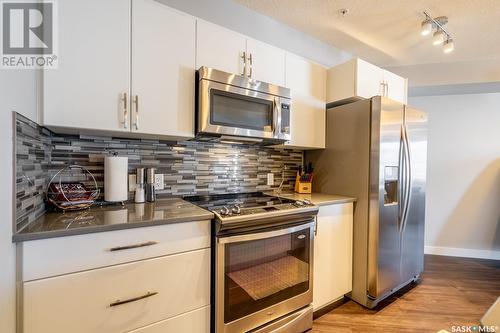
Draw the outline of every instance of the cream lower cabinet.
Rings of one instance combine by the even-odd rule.
[[[327,96],[326,101],[335,105],[344,104],[355,100],[377,96],[383,96],[405,104],[407,103],[407,79],[404,78],[358,58],[355,58],[329,69],[327,77]]]
[[[182,223],[39,240],[19,243],[22,264],[18,273],[23,282],[18,291],[20,333],[121,333],[130,331],[144,333],[175,333],[179,332],[208,333],[210,324],[210,221],[195,221]],[[45,263],[48,270],[42,272],[41,268]],[[149,244],[145,246],[133,247],[134,244]]]
[[[287,147],[303,149],[312,149],[325,148],[326,113],[325,106],[326,82],[326,69],[322,66],[295,55],[287,53],[286,60],[286,86],[291,89],[292,98],[291,119],[291,140],[284,145]]]
[[[315,311],[339,299],[352,290],[352,255],[353,203],[346,203],[323,206],[320,207],[317,219],[318,219],[317,232],[314,243],[314,262],[313,285],[313,306]]]

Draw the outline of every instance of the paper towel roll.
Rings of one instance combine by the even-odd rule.
[[[128,199],[128,157],[106,156],[104,162],[104,197],[105,201],[117,202],[124,201]]]

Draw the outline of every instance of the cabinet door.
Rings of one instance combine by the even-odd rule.
[[[353,205],[351,202],[346,204],[339,204],[320,207],[318,215],[318,223],[314,246],[314,279],[313,302],[314,311],[341,298],[352,289],[352,239]]]
[[[359,97],[366,98],[371,98],[371,97],[384,94],[384,91],[382,83],[384,79],[384,70],[380,68],[361,59],[357,59],[356,70],[356,91],[355,95]]]
[[[216,69],[235,74],[242,74],[244,70],[244,64],[242,59],[243,53],[246,49],[246,40],[245,36],[216,25],[207,22],[202,20],[197,20],[196,53],[196,69],[202,66],[205,66]]]
[[[132,131],[136,132],[180,138],[190,138],[194,136],[195,45],[195,18],[176,11],[156,1],[150,0],[138,0],[132,2],[132,47],[131,118]]]
[[[111,333],[126,332],[206,306],[210,304],[210,248],[178,254],[87,271],[24,283],[23,288],[23,320],[25,333],[69,333]]]
[[[179,332],[206,333],[210,333],[210,307],[207,306],[202,308],[189,312],[180,315],[163,321],[158,322],[136,330],[131,331],[128,333],[168,333],[170,332],[175,333]]]
[[[129,112],[125,113],[126,100],[121,100],[125,93],[129,96],[130,68],[130,1],[114,0],[105,1],[95,0],[66,0],[58,2],[59,46],[59,68],[43,71],[43,124],[49,126],[69,127],[117,131],[129,131]]]
[[[257,80],[281,86],[285,86],[285,51],[261,42],[251,39],[247,39],[247,64],[247,75],[248,75]]]
[[[291,122],[291,133],[292,139],[286,145],[303,149],[312,148],[325,148],[325,122],[326,112],[325,108],[326,82],[326,69],[319,65],[297,56],[290,54],[286,54],[286,86],[291,89],[292,97]]]
[[[384,70],[383,74],[384,76],[384,80],[387,84],[386,97],[402,103],[406,104],[407,100],[406,96],[407,86],[406,79],[395,74],[391,72]]]

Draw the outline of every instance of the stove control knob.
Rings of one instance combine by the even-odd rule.
[[[231,209],[231,210],[233,214],[239,214],[241,213],[241,209],[240,206],[236,205]]]
[[[295,205],[299,207],[304,205],[304,202],[300,200],[297,200],[295,203]]]
[[[224,206],[220,211],[220,215],[223,216],[225,216],[229,215],[230,212],[228,207]]]
[[[303,203],[305,203],[307,205],[312,205],[312,202],[308,199],[303,199]]]

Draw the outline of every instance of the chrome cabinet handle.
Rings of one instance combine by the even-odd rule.
[[[248,77],[252,78],[253,72],[253,58],[251,53],[249,53],[249,57],[248,58],[250,71]]]
[[[135,130],[139,130],[139,100],[138,95],[135,95],[133,101],[133,102],[135,105],[135,122],[134,124]]]
[[[318,225],[319,227],[318,221],[318,217],[316,216],[314,217],[315,221],[314,224],[315,222],[314,231],[314,235],[317,236],[318,232],[318,228],[319,230]]]
[[[240,57],[243,61],[243,73],[240,75],[245,76],[246,76],[246,70],[247,60],[246,53],[244,50],[241,57]]]
[[[121,100],[122,100],[123,115],[123,119],[122,124],[124,128],[124,129],[128,129],[128,108],[127,103],[128,105],[127,92],[123,93]]]
[[[386,88],[386,92],[385,96],[388,97],[389,87],[389,85],[387,81],[385,84]]]
[[[158,294],[158,292],[148,292],[144,295],[140,296],[124,300],[118,300],[108,305],[111,307],[119,306],[120,305],[137,301],[147,298],[151,297]]]
[[[156,241],[149,241],[143,243],[130,245],[114,247],[109,249],[110,252],[125,250],[143,247],[150,246],[157,244],[159,243]]]

